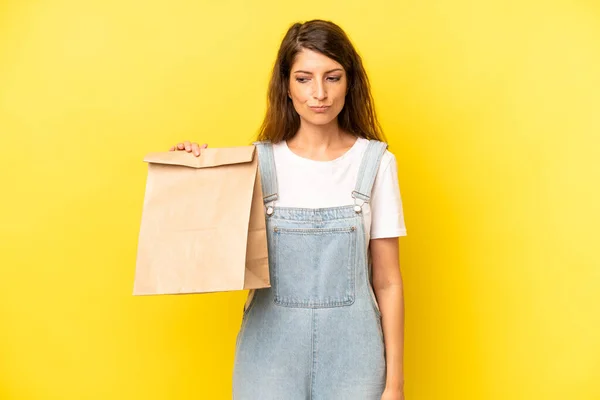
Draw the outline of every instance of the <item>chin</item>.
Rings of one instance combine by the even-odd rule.
[[[331,116],[327,115],[323,115],[319,117],[312,116],[309,118],[302,117],[302,120],[307,123],[312,125],[319,126],[325,126],[330,124],[333,122],[337,121],[337,115],[332,118]]]

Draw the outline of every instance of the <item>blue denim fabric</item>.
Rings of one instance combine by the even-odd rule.
[[[386,376],[385,353],[380,314],[371,285],[371,266],[369,261],[362,210],[369,205],[370,195],[381,158],[387,147],[385,143],[371,140],[361,163],[356,189],[352,194],[357,203],[341,207],[314,209],[276,207],[277,193],[276,174],[271,144],[267,142],[256,142],[266,207],[272,208],[266,217],[270,267],[271,288],[257,289],[248,307],[243,312],[242,324],[237,337],[233,375],[233,400],[379,400],[384,389]]]

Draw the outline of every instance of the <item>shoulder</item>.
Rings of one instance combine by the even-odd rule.
[[[380,165],[380,171],[381,169],[385,170],[390,168],[391,167],[395,167],[396,163],[396,159],[395,155],[388,150],[387,149],[383,155]]]
[[[280,141],[280,142],[271,144],[273,152],[277,158],[285,158],[286,153],[285,151],[286,145],[284,141]]]
[[[384,153],[380,162],[379,173],[387,169],[391,166],[395,167],[396,163],[396,159],[394,154],[387,149],[386,149]],[[357,146],[358,146],[360,150],[358,153],[362,156],[366,150],[369,144],[370,140],[359,137],[357,142]],[[384,143],[386,142],[381,142]]]

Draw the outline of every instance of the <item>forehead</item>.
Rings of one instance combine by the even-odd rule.
[[[305,71],[314,72],[323,71],[327,71],[338,68],[343,69],[342,65],[336,61],[318,52],[306,49],[303,49],[297,53],[291,68],[292,72],[293,72],[299,69]]]

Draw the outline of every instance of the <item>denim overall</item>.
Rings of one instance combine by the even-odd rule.
[[[256,142],[265,205],[271,288],[257,289],[244,312],[240,330],[237,336],[233,377],[233,400],[379,400],[384,389],[386,375],[385,354],[380,313],[371,287],[371,264],[366,241],[363,214],[370,211],[369,202],[371,192],[380,162],[388,145],[378,141],[370,141],[362,159],[355,190],[351,193],[356,203],[346,206],[318,209],[278,207],[273,204],[278,198],[277,181],[271,142]]]

